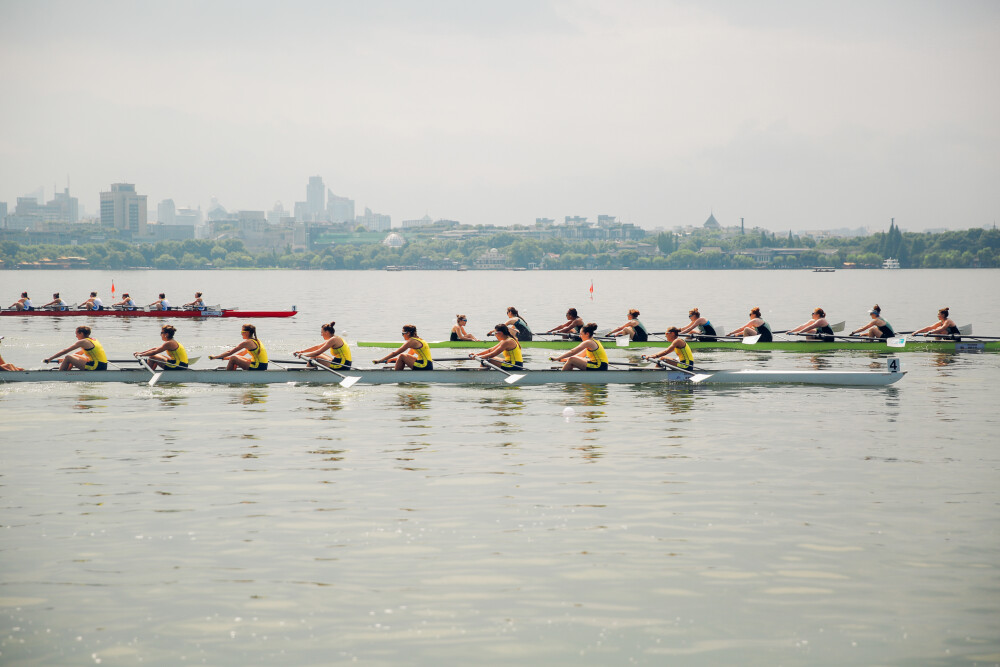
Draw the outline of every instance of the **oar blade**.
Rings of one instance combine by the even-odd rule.
[[[831,326],[831,330],[836,333],[839,333],[845,330],[846,325],[846,321],[841,321]]]
[[[161,372],[155,372],[147,383],[151,387],[156,385],[160,378],[164,374]]]
[[[712,374],[696,374],[689,377],[690,382],[695,383],[700,383],[705,380],[712,377]]]
[[[345,376],[343,380],[339,383],[342,387],[346,388],[350,388],[360,380],[360,376]]]
[[[959,327],[959,333],[962,335],[972,335],[972,324],[966,324],[966,325]]]
[[[742,340],[742,344],[747,345],[752,345],[756,344],[759,340],[761,336],[759,334],[752,336],[744,337]]]
[[[887,346],[897,348],[901,348],[905,347],[906,341],[905,337],[899,336],[901,337],[890,338],[886,339]]]
[[[628,347],[630,343],[630,336],[626,335],[616,337],[616,346],[621,347]]]
[[[524,378],[526,376],[515,374],[511,374],[505,378],[504,382],[508,384],[513,384]]]

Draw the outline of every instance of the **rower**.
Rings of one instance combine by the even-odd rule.
[[[671,343],[669,347],[654,355],[649,356],[645,355],[640,356],[643,359],[654,360],[663,359],[663,362],[679,369],[686,370],[691,370],[693,366],[693,356],[691,348],[683,338],[679,337],[681,330],[676,327],[670,327],[665,333],[666,340]],[[673,351],[677,356],[679,360],[665,359],[664,357]]]
[[[758,342],[772,342],[773,338],[770,326],[762,317],[760,307],[753,307],[749,314],[751,319],[743,326],[726,335],[731,336],[748,337],[760,335]]]
[[[373,360],[374,365],[395,360],[394,368],[398,371],[407,368],[414,370],[433,370],[433,362],[429,345],[417,336],[417,329],[415,325],[407,324],[402,327],[402,335],[405,341],[398,349],[381,359]]]
[[[160,346],[143,351],[134,353],[135,358],[145,357],[150,368],[154,369],[159,365],[165,370],[179,370],[188,368],[189,362],[187,353],[183,345],[174,339],[176,328],[170,325],[163,325],[161,329],[161,338],[163,342]]]
[[[562,334],[565,339],[577,341],[582,340],[580,335],[581,329],[584,325],[583,319],[578,314],[576,308],[569,308],[566,314],[567,323],[552,328],[547,333],[555,333]]]
[[[254,371],[265,371],[268,366],[268,355],[264,346],[257,337],[256,328],[253,324],[244,324],[241,329],[243,341],[233,348],[219,355],[209,356],[209,359],[217,359],[228,360],[226,370],[240,369]],[[236,355],[242,350],[249,354],[249,359]]]
[[[458,314],[456,317],[456,324],[452,329],[450,335],[450,341],[478,341],[478,339],[466,331],[464,327],[468,321],[465,315]]]
[[[0,370],[7,371],[22,371],[26,369],[19,367],[12,363],[6,362],[0,354]],[[0,341],[1,343],[4,337],[0,336]]]
[[[678,330],[680,335],[688,335],[697,328],[698,332],[692,339],[699,341],[711,341],[716,339],[717,333],[710,321],[701,315],[698,308],[694,308],[689,311],[690,324]]]
[[[96,339],[91,337],[91,328],[87,326],[78,326],[75,331],[77,342],[69,347],[45,359],[43,363],[47,363],[61,355],[65,355],[61,361],[59,370],[66,370],[77,369],[86,371],[107,370],[108,359],[102,346]],[[68,354],[78,348],[81,352],[77,354]]]
[[[40,308],[44,309],[48,309],[60,311],[68,310],[68,303],[61,297],[59,292],[53,294],[53,300],[45,304]]]
[[[94,291],[90,293],[90,297],[80,305],[81,309],[85,310],[100,311],[104,309],[102,300],[98,296],[98,292]]]
[[[160,293],[157,300],[149,304],[148,304],[152,311],[167,311],[171,310],[170,305],[165,296],[165,293]]]
[[[892,325],[882,318],[880,306],[877,304],[868,312],[872,320],[868,324],[851,332],[851,335],[860,335],[884,340],[889,338],[893,338],[896,334]]]
[[[30,311],[34,310],[30,299],[27,292],[22,292],[21,297],[8,308],[18,311]]]
[[[129,293],[123,293],[123,297],[122,301],[112,304],[114,308],[120,308],[127,311],[133,311],[137,309],[137,306],[134,300]]]
[[[608,367],[608,359],[606,351],[600,341],[594,340],[593,335],[597,328],[597,323],[588,323],[579,330],[579,335],[582,342],[570,351],[558,357],[549,358],[553,361],[559,361],[566,360],[562,370],[593,370],[606,371]]]
[[[945,307],[938,310],[938,322],[913,332],[913,335],[926,334],[924,335],[942,338],[946,338],[957,341],[961,339],[961,333],[953,320],[949,319],[949,307]]]
[[[806,337],[809,340],[827,342],[834,342],[834,333],[826,318],[826,313],[821,307],[817,307],[812,314],[812,318],[807,322],[795,328],[788,331],[788,333],[814,333]]]
[[[196,292],[195,297],[193,301],[189,303],[183,304],[183,309],[193,309],[203,311],[207,309],[207,307],[202,297],[202,292]]]
[[[508,330],[509,334],[521,342],[529,342],[533,340],[533,333],[527,323],[519,314],[516,308],[512,306],[506,309],[508,318],[504,323]],[[488,337],[495,335],[495,330],[492,330],[485,335]]]
[[[494,366],[505,369],[523,369],[523,362],[522,349],[516,338],[510,334],[507,323],[500,323],[495,326],[493,332],[499,342],[489,349],[478,353],[472,353],[468,356],[472,359],[483,360]],[[503,360],[495,360],[496,356],[503,354]]]
[[[351,352],[349,346],[342,337],[335,335],[335,321],[321,326],[321,335],[324,343],[292,353],[297,357],[305,357],[311,360],[316,361],[332,369],[350,368],[352,364]],[[328,350],[331,356],[324,355]]]
[[[648,334],[646,328],[639,319],[640,312],[635,308],[628,310],[628,319],[626,323],[608,333],[609,338],[621,335],[628,335],[631,341],[638,342],[643,342],[648,341]]]

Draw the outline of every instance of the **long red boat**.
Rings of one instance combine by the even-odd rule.
[[[294,306],[292,310],[284,311],[264,311],[225,309],[189,310],[145,310],[141,309],[131,310],[108,309],[98,310],[69,309],[65,310],[32,310],[28,311],[4,309],[0,312],[0,316],[51,317],[143,317],[166,318],[242,318],[247,319],[292,317],[298,313]]]

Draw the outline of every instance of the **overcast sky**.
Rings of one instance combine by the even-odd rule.
[[[0,200],[9,203],[44,185],[46,199],[67,183],[91,215],[98,210],[98,193],[114,182],[133,182],[153,213],[160,199],[205,208],[214,195],[228,210],[263,210],[304,199],[307,177],[319,174],[333,191],[398,221],[428,215],[470,223],[531,224],[536,217],[610,214],[647,228],[702,223],[712,210],[723,225],[745,223],[775,230],[856,227],[886,228],[892,216],[906,229],[981,227],[1000,216],[1000,1],[620,1],[386,2],[372,1],[106,2],[0,1]]]

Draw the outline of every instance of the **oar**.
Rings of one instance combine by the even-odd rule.
[[[336,375],[342,378],[342,381],[338,384],[345,388],[349,388],[359,381],[362,377],[358,376],[346,376],[327,366],[321,363],[317,363],[315,359],[306,360],[307,365],[316,368],[320,368]]]
[[[959,327],[959,335],[973,339],[994,340],[1000,340],[1000,337],[995,337],[971,336],[972,324],[967,324]],[[903,334],[895,338],[891,338],[886,340],[887,345],[891,347],[900,348],[904,348],[907,340]],[[913,332],[899,332],[904,334],[908,333],[915,336],[927,337],[929,339],[934,340],[947,341],[948,337],[930,336],[926,336],[926,334],[913,334]]]
[[[608,363],[609,365],[620,366],[628,367],[643,368],[644,366],[640,364],[631,363],[627,362],[621,362],[609,361]]]
[[[494,370],[499,371],[509,376],[503,381],[508,384],[513,384],[526,377],[522,374],[517,374],[511,373],[500,367],[489,362],[485,359],[480,358],[479,360],[482,366],[483,366],[489,370]]]
[[[156,385],[162,375],[163,371],[155,371],[149,364],[145,357],[136,357],[139,364],[152,374],[152,376],[148,382],[148,385],[152,387]]]
[[[697,372],[702,369],[692,370],[681,368],[665,362],[659,359],[654,359],[656,365],[667,370],[674,370],[679,371],[689,376],[688,378],[691,383],[699,383],[713,376],[711,375],[713,374]]]
[[[138,359],[134,358],[132,359],[109,359],[108,363],[123,364],[129,364],[138,362]],[[188,362],[189,366],[195,363],[200,360],[201,356],[192,356],[194,357],[189,357]]]
[[[958,326],[959,334],[965,336],[972,336],[972,324],[967,324],[959,327]],[[951,334],[930,334],[924,333],[922,334],[912,334],[919,336],[933,338],[945,337]]]

